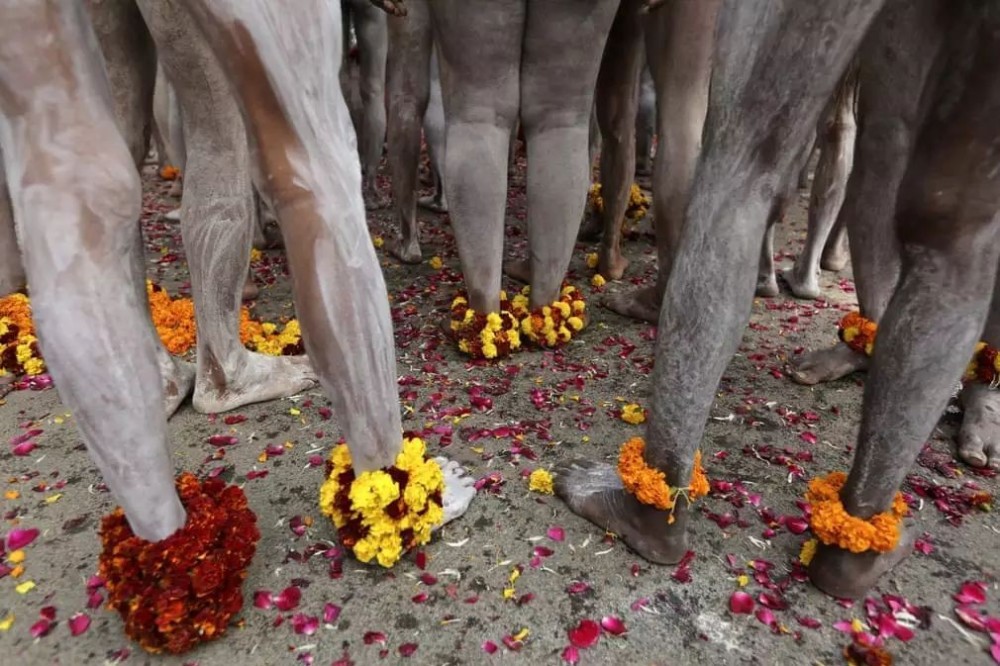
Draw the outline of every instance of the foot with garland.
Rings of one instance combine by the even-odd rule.
[[[996,387],[1000,379],[1000,354],[996,348],[981,342],[976,355],[967,372],[966,377],[976,380],[967,382],[962,391],[960,397],[964,412],[963,420],[958,439],[958,457],[973,467],[990,467],[1000,470],[1000,390]]]
[[[793,362],[790,374],[793,380],[800,384],[809,386],[839,379],[857,371],[866,370],[869,364],[869,357],[873,349],[877,330],[876,323],[857,312],[850,312],[841,319],[838,326],[839,343],[829,349],[814,351]]]

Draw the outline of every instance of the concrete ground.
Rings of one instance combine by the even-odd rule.
[[[571,630],[585,620],[619,619],[626,633],[604,632],[595,646],[578,650],[581,664],[838,664],[850,642],[849,620],[894,617],[903,628],[885,642],[898,664],[982,664],[990,661],[985,633],[967,630],[955,613],[955,595],[968,580],[985,583],[987,612],[1000,611],[1000,524],[974,489],[995,495],[999,483],[951,460],[958,414],[945,417],[904,489],[915,497],[914,517],[922,536],[918,551],[882,581],[867,603],[838,603],[812,588],[793,564],[806,537],[795,519],[808,477],[848,467],[858,423],[863,375],[813,388],[797,386],[785,375],[788,360],[836,341],[836,320],[855,303],[850,275],[823,274],[824,299],[807,303],[782,296],[755,302],[743,343],[720,386],[702,446],[708,475],[716,484],[692,525],[691,558],[683,567],[653,567],[550,496],[529,492],[526,474],[576,456],[612,461],[622,441],[643,431],[615,416],[626,401],[648,406],[654,330],[598,307],[582,244],[575,254],[569,278],[589,294],[591,327],[559,354],[527,350],[494,365],[472,365],[438,332],[460,278],[453,235],[442,217],[422,214],[424,258],[441,257],[445,267],[404,266],[378,250],[393,301],[404,428],[425,433],[431,451],[457,458],[484,483],[467,515],[390,571],[327,554],[337,535],[316,508],[323,467],[310,464],[310,457],[325,453],[338,437],[338,423],[324,418],[327,400],[319,390],[237,411],[238,419],[202,415],[185,406],[168,424],[176,469],[206,473],[223,466],[222,478],[244,486],[264,533],[244,587],[245,610],[224,638],[180,657],[149,656],[124,636],[119,618],[109,610],[88,607],[87,579],[96,572],[99,518],[115,506],[82,445],[73,420],[54,391],[12,391],[0,404],[0,434],[4,442],[30,429],[40,429],[30,456],[14,456],[7,445],[0,450],[0,535],[16,526],[41,529],[41,536],[26,548],[23,574],[0,577],[0,665],[144,663],[218,665],[241,664],[422,663],[431,664],[560,663]],[[187,280],[177,224],[162,220],[161,212],[177,205],[163,196],[167,185],[147,172],[146,226],[150,276],[176,294]],[[262,290],[256,314],[270,320],[293,314],[282,252],[269,251],[253,266]],[[603,288],[607,293],[650,280],[654,270],[651,240],[639,232],[625,243],[632,262],[626,281]],[[788,266],[804,237],[804,197],[778,233],[779,266]],[[508,234],[511,252],[523,251],[524,170],[512,180]],[[253,607],[256,591],[279,593],[292,585],[301,589],[301,603],[289,613]],[[55,607],[56,625],[37,640],[29,633],[43,607]],[[733,615],[729,596],[740,588],[755,598],[754,613]],[[370,219],[373,236],[392,237],[391,214],[382,209]],[[72,637],[68,618],[82,611],[92,620],[87,630]],[[215,434],[235,434],[239,443],[218,451],[208,440]],[[322,622],[327,603],[341,608],[335,621]],[[519,569],[512,596],[503,592]]]

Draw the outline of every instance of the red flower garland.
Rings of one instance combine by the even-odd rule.
[[[164,540],[153,543],[134,536],[120,507],[103,518],[100,531],[103,548],[99,560],[99,572],[108,590],[108,607],[117,610],[124,621],[126,634],[148,651],[179,653],[224,634],[231,618],[242,609],[243,599],[241,587],[260,536],[255,517],[241,488],[213,479],[200,481],[191,473],[182,473],[177,480],[177,489],[188,515],[186,525]]]
[[[977,346],[972,360],[966,372],[966,380],[977,380],[989,386],[996,386],[1000,381],[1000,361],[998,361],[1000,350],[988,344],[980,342]]]

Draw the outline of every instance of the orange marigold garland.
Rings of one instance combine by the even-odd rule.
[[[965,377],[966,381],[978,381],[995,388],[1000,384],[1000,350],[984,342],[979,342],[976,347],[974,355],[966,371]]]
[[[868,520],[849,515],[840,500],[840,492],[848,476],[842,472],[833,472],[823,477],[814,478],[809,483],[806,500],[811,506],[810,528],[819,541],[827,545],[835,546],[853,553],[862,553],[870,550],[882,553],[892,551],[899,544],[901,520],[908,514],[908,507],[901,493],[897,493],[889,511],[877,514]]]
[[[241,488],[213,479],[200,481],[191,473],[182,473],[176,481],[178,492],[187,512],[186,525],[164,540],[154,543],[141,539],[133,534],[120,507],[103,519],[100,529],[102,548],[99,560],[99,572],[108,589],[108,607],[118,611],[124,622],[126,634],[150,652],[179,653],[224,634],[231,618],[242,609],[243,599],[241,588],[260,536],[255,517]]]
[[[500,311],[488,313],[478,312],[470,308],[465,293],[460,293],[452,302],[450,327],[461,351],[477,359],[489,359],[504,358],[521,347],[518,318],[512,312],[512,306],[505,291],[500,292]]]
[[[856,352],[870,356],[874,347],[878,325],[873,321],[864,317],[857,310],[844,315],[839,324],[839,336],[841,340]]]
[[[11,374],[16,376],[29,375],[39,375],[45,371],[45,365],[40,353],[31,314],[30,299],[24,293],[13,293],[0,299],[0,376]]]
[[[673,522],[673,512],[676,502],[676,497],[681,494],[685,495],[689,503],[709,493],[709,483],[701,462],[701,452],[697,451],[695,455],[692,475],[687,488],[671,488],[666,482],[665,473],[649,466],[644,460],[645,440],[640,437],[634,437],[621,446],[618,463],[618,471],[625,490],[634,496],[641,503],[666,511],[671,511],[669,522]]]
[[[571,285],[564,285],[557,300],[550,305],[543,306],[530,310],[530,287],[524,287],[520,293],[514,297],[512,305],[513,312],[521,321],[521,333],[535,344],[549,348],[558,348],[570,341],[576,334],[584,329],[587,323],[586,304],[579,289]]]

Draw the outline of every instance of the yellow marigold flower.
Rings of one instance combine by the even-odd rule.
[[[373,244],[376,249],[381,249],[384,245],[384,241],[383,237],[379,235],[375,235],[372,239]]]
[[[529,490],[543,494],[552,495],[554,492],[552,475],[546,469],[538,468],[533,471],[529,477]]]
[[[498,353],[498,349],[496,345],[488,342],[484,342],[482,346],[483,356],[487,359],[493,359],[497,357]]]
[[[438,256],[434,256],[428,262],[431,268],[435,270],[439,270],[443,267],[443,263],[442,259]]]
[[[386,473],[380,470],[361,475],[352,485],[349,495],[353,507],[360,511],[381,509],[387,506],[392,502],[399,498],[399,485]]]
[[[465,353],[469,353],[470,349],[470,346],[468,341],[464,339],[460,339],[458,343],[459,350]]]
[[[803,565],[808,566],[811,562],[817,550],[818,542],[816,539],[809,539],[803,543],[799,555],[799,560]]]
[[[597,267],[599,263],[599,255],[595,252],[586,255],[586,264],[589,268],[593,269]]]
[[[561,301],[557,301],[553,305],[557,311],[565,318],[571,316],[571,309],[570,305]]]
[[[582,319],[576,316],[572,316],[568,318],[567,322],[571,328],[575,331],[581,331],[584,327],[584,323]]]
[[[423,509],[427,502],[428,498],[428,494],[426,490],[421,484],[415,483],[408,483],[404,492],[403,498],[410,510],[418,511]]]
[[[598,273],[593,276],[591,280],[592,286],[598,288],[603,287],[606,283],[606,279],[602,275]]]
[[[250,257],[250,261],[253,262],[259,261],[262,257],[262,253],[259,249],[255,248],[251,248]]]
[[[631,403],[624,406],[621,411],[621,420],[632,425],[638,425],[644,423],[646,419],[645,410],[637,404]]]

